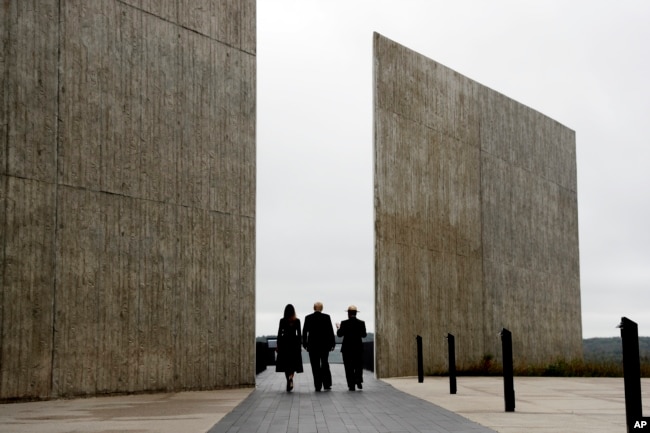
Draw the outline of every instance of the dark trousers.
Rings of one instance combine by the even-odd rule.
[[[348,388],[354,389],[355,385],[363,382],[363,352],[352,352],[350,353],[346,352],[342,352],[343,360],[346,377]]]
[[[309,357],[313,375],[315,388],[319,391],[322,387],[331,388],[332,382],[332,378],[328,359],[329,355],[328,349],[323,351],[313,350],[309,352]]]

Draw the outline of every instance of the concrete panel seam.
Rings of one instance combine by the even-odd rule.
[[[120,3],[125,6],[141,12],[147,15],[151,16],[187,31],[203,37],[218,43],[229,48],[231,48],[256,57],[256,53],[252,52],[246,50],[229,43],[222,41],[204,33],[177,22],[172,21],[162,16],[155,14],[150,11],[136,6],[130,3],[124,2],[121,0],[116,0]]]

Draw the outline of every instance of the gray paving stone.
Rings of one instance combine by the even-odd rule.
[[[347,390],[343,366],[339,364],[331,364],[334,385],[331,391],[315,392],[310,366],[305,364],[304,373],[296,375],[293,392],[288,393],[284,390],[286,385],[283,373],[276,373],[272,367],[257,376],[256,389],[236,408],[210,429],[208,433],[387,433],[495,433],[495,431],[440,407],[400,391],[386,383],[375,379],[371,372],[364,372],[364,389],[352,392]]]

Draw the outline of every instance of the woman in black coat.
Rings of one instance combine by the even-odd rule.
[[[295,308],[292,304],[288,304],[285,308],[283,317],[280,321],[277,336],[277,347],[276,372],[284,372],[287,380],[286,390],[288,392],[292,391],[294,374],[303,372],[302,354],[301,341],[302,343],[301,330],[301,322],[296,316]]]

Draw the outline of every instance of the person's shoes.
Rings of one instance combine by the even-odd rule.
[[[363,389],[362,383],[357,383],[356,385],[358,388],[359,389]]]
[[[327,386],[323,388],[327,391],[330,391],[331,390],[331,386]]]
[[[319,388],[315,389],[315,392],[321,392],[321,390],[322,389]]]
[[[355,391],[355,387],[354,386],[350,386],[352,387],[349,387],[349,391]]]

